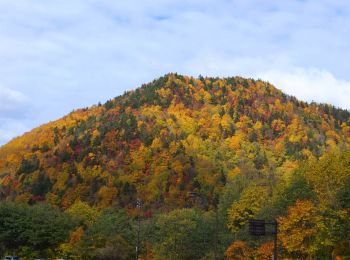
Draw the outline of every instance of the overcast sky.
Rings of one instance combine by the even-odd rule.
[[[263,79],[272,83],[287,93],[307,101],[327,102],[346,109],[350,109],[350,2],[346,0],[190,0],[183,1],[157,0],[99,0],[0,0],[0,145],[40,124],[56,119],[77,108],[89,106],[107,100],[139,86],[169,72],[198,76],[233,76],[238,75]]]

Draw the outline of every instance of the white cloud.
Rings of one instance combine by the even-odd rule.
[[[5,117],[14,116],[19,116],[19,114],[24,113],[26,112],[24,111],[23,111],[25,103],[27,103],[27,98],[24,94],[19,91],[14,90],[0,86],[0,119]]]
[[[14,90],[6,87],[0,86],[0,145],[4,143],[9,140],[15,136],[23,133],[28,130],[25,121],[29,118],[31,114],[30,107],[28,98],[24,94],[19,91]]]
[[[11,119],[0,119],[0,146],[13,138],[18,135],[22,134],[27,131],[29,130],[25,123],[21,122],[17,120]]]
[[[9,117],[24,125],[22,118],[25,111],[35,111],[32,117],[25,116],[25,126],[30,128],[62,116],[76,108],[104,101],[162,75],[168,72],[176,72],[193,75],[230,76],[240,75],[250,77],[263,75],[266,80],[277,82],[276,86],[287,84],[277,80],[286,74],[294,80],[293,75],[303,77],[304,87],[313,78],[330,73],[334,79],[327,78],[329,84],[345,86],[350,79],[348,72],[350,68],[350,49],[348,45],[350,38],[350,3],[345,0],[312,0],[304,1],[286,0],[282,1],[268,0],[197,0],[181,1],[161,0],[103,1],[89,0],[63,1],[59,0],[46,1],[42,0],[1,0],[0,5],[1,12],[0,33],[0,80],[2,85],[27,97],[31,101],[24,106],[16,105],[12,107],[12,102],[3,103],[0,118]],[[347,93],[338,98],[331,93],[311,91],[315,96],[314,100],[323,100],[322,96],[334,96],[328,101],[338,106],[348,107],[344,97]],[[307,68],[311,67],[322,73],[318,74]],[[299,73],[294,67],[300,68],[305,73]],[[308,93],[307,89],[299,93]],[[14,130],[13,135],[19,134]]]
[[[300,99],[310,102],[315,101],[315,102],[332,104],[350,110],[350,81],[337,80],[330,72],[313,68],[308,69],[300,68],[296,68],[286,72],[287,71],[273,70],[262,73],[258,73],[258,77],[259,77],[270,82],[283,91],[288,94],[295,96]]]

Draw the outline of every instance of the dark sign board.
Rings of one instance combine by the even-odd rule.
[[[249,231],[251,235],[262,236],[266,234],[265,221],[266,220],[250,220],[249,223]]]

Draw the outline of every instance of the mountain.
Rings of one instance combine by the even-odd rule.
[[[2,199],[31,203],[43,201],[66,210],[76,201],[84,201],[99,208],[104,208],[114,204],[127,208],[133,208],[136,198],[141,199],[145,208],[151,212],[192,206],[196,201],[190,198],[190,192],[205,193],[207,206],[214,205],[218,195],[227,183],[243,176],[246,181],[269,187],[288,180],[300,163],[311,158],[319,158],[327,151],[337,147],[348,148],[350,141],[350,121],[349,112],[326,104],[307,103],[285,94],[267,82],[239,77],[221,78],[200,77],[196,78],[174,74],[169,74],[99,105],[74,111],[60,119],[41,126],[13,140],[0,148],[0,189]]]

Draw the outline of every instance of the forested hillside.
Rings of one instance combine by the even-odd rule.
[[[349,255],[350,227],[350,112],[329,105],[303,102],[285,94],[266,82],[238,77],[226,78],[195,78],[173,74],[169,74],[97,106],[74,111],[63,118],[39,127],[17,138],[0,148],[0,191],[3,202],[0,213],[8,216],[0,218],[0,238],[3,250],[16,250],[23,255],[29,254],[60,255],[74,259],[85,258],[117,259],[112,253],[125,248],[125,260],[134,256],[136,217],[142,218],[141,253],[144,259],[224,259],[270,259],[272,252],[271,237],[255,238],[248,235],[246,222],[252,218],[277,219],[279,223],[280,256],[301,258],[312,256]],[[25,239],[12,244],[5,241],[3,233],[12,228],[9,213],[25,208],[29,217],[33,207],[41,207],[51,207],[53,216],[61,213],[66,233],[61,235],[61,240],[39,247]],[[142,202],[142,207],[137,208],[137,198]],[[25,225],[22,230],[31,228]]]

